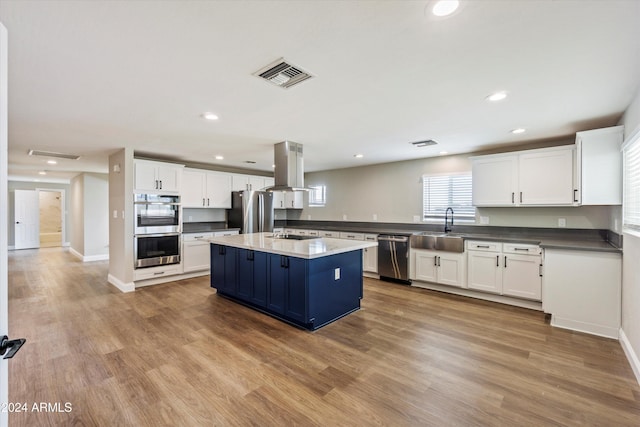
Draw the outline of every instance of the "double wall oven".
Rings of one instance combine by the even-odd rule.
[[[135,261],[134,265],[136,269],[164,265],[180,263],[181,232],[180,227],[180,197],[172,195],[140,194],[134,194],[134,216],[135,220],[134,231],[134,251]]]

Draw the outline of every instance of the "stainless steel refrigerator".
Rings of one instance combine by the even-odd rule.
[[[240,228],[240,233],[272,232],[274,225],[273,193],[264,191],[234,191],[232,194],[232,207],[228,212],[227,220],[229,228]]]

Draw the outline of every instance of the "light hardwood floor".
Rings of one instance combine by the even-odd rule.
[[[26,337],[28,342],[10,363],[10,401],[27,403],[30,412],[10,414],[10,426],[82,425],[91,426],[207,426],[212,425],[317,426],[528,426],[557,425],[640,426],[640,389],[618,342],[549,327],[542,313],[366,279],[362,309],[314,333],[303,331],[215,295],[205,277],[149,287],[125,295],[106,283],[107,262],[82,263],[61,248],[10,252],[9,259],[10,332],[13,337]],[[33,403],[57,403],[61,412],[33,412]],[[71,412],[64,412],[66,402],[71,404]]]

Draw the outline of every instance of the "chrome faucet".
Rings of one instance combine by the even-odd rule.
[[[447,233],[452,231],[453,221],[454,212],[452,208],[448,207],[446,210],[445,215],[445,221],[444,232]],[[448,215],[450,211],[451,213],[451,221],[449,225],[448,221]]]

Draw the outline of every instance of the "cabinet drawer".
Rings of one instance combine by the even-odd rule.
[[[339,238],[340,233],[339,232],[331,231],[321,231],[320,234],[320,236],[325,237],[335,238]]]
[[[202,239],[213,237],[213,233],[211,232],[206,232],[204,233],[183,233],[183,242],[191,242],[196,241]]]
[[[364,240],[364,234],[362,233],[357,233],[341,232],[339,237],[343,239],[358,240]]]
[[[507,243],[503,243],[503,253],[517,254],[521,254],[525,255],[527,254],[536,255],[541,254],[541,248],[537,245],[525,244]]]
[[[308,233],[309,236],[318,236],[320,235],[318,231],[316,230],[309,230]]]
[[[175,265],[160,267],[155,267],[140,269],[134,271],[134,280],[144,280],[158,278],[171,275],[180,274],[183,272],[183,268],[182,264],[173,264]]]
[[[502,243],[497,242],[483,241],[467,241],[466,244],[467,250],[481,251],[490,252],[502,252]]]

